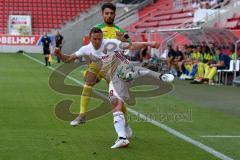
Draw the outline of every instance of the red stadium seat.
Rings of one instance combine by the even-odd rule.
[[[136,26],[136,28],[140,28],[153,27],[158,27],[158,22],[150,22],[146,23],[143,23]]]
[[[91,6],[96,4],[100,2],[102,0],[93,0],[85,1],[73,0],[69,1],[61,0],[48,0],[46,4],[44,0],[33,0],[35,1],[27,0],[1,0],[0,3],[1,8],[0,9],[0,15],[4,15],[0,17],[0,35],[1,34],[5,33],[3,31],[7,30],[7,27],[8,17],[10,13],[21,14],[28,14],[30,13],[32,17],[33,33],[34,34],[41,34],[45,31],[49,31],[54,28],[58,28],[67,21],[72,20],[77,16],[79,16],[80,12],[87,11]]]
[[[223,27],[230,29],[240,29],[240,14],[238,13],[234,13],[233,16],[228,19],[227,20],[223,25]]]
[[[145,21],[149,22],[160,21],[166,20],[170,20],[171,18],[171,16],[170,15],[166,15],[166,16],[157,17],[153,17]]]
[[[232,29],[236,29],[238,25],[238,20],[233,21],[227,22],[226,22],[224,26],[225,28]]]

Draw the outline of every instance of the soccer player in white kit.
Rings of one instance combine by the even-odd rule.
[[[159,44],[156,42],[122,42],[116,39],[103,39],[103,34],[101,29],[93,27],[89,34],[91,44],[90,42],[88,45],[82,47],[76,52],[70,55],[62,54],[60,50],[56,48],[54,53],[64,62],[71,62],[81,57],[85,57],[87,59],[98,63],[100,68],[99,76],[105,79],[109,84],[109,97],[113,108],[114,126],[116,132],[118,136],[118,138],[114,145],[110,148],[128,147],[129,141],[127,138],[125,127],[125,118],[122,109],[125,100],[129,98],[127,83],[135,78],[137,78],[145,75],[150,76],[154,78],[168,82],[172,82],[175,78],[169,74],[161,74],[147,69],[139,66],[130,67],[129,62],[125,57],[124,53],[126,49],[140,49],[146,47],[158,48]],[[79,123],[76,119],[70,123],[73,125]]]

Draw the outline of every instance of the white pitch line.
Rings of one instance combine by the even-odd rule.
[[[206,136],[201,136],[199,137],[206,138],[240,138],[240,136],[236,136],[226,135],[204,135]]]
[[[176,130],[171,128],[164,124],[154,120],[132,109],[128,108],[127,109],[128,111],[133,114],[140,117],[141,118],[148,121],[150,123],[158,127],[179,138],[207,152],[216,157],[221,159],[222,160],[235,160],[214,149],[202,143],[191,138],[186,135],[183,134]],[[35,58],[32,57],[28,55],[23,53],[23,55],[43,65],[44,65],[44,63]],[[81,85],[83,85],[81,82],[74,78],[70,76],[68,76],[66,77]],[[49,69],[54,70],[56,70],[52,67],[48,67]],[[102,94],[95,90],[94,92],[98,94]],[[104,95],[106,98],[108,97]]]

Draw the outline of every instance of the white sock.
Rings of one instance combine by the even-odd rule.
[[[145,76],[151,77],[155,79],[159,79],[161,74],[157,72],[155,72],[145,68],[137,66],[136,68],[135,66],[136,70],[136,74],[137,72],[136,78],[140,77]]]
[[[114,121],[114,126],[116,131],[118,135],[118,137],[126,138],[125,127],[125,118],[123,112],[117,111],[119,112],[115,112],[113,113]]]

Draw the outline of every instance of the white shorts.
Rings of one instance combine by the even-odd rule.
[[[111,102],[112,100],[117,98],[118,99],[124,102],[129,98],[128,82],[125,81],[118,77],[117,74],[115,74],[109,84],[109,98]]]

